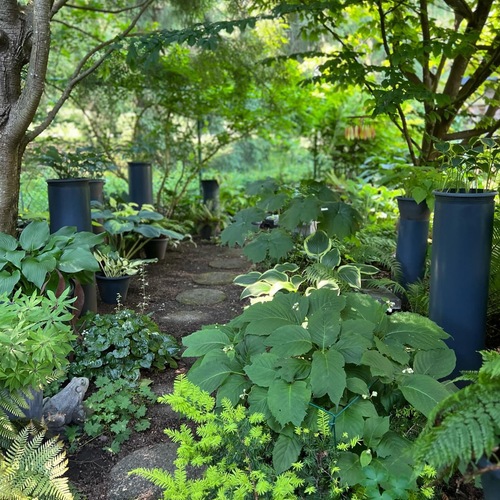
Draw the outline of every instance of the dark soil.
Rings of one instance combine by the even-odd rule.
[[[171,334],[179,340],[207,324],[225,324],[241,312],[244,305],[239,298],[242,288],[232,284],[209,286],[224,292],[227,298],[222,302],[208,306],[198,306],[186,305],[176,301],[177,295],[187,290],[207,287],[192,281],[199,275],[203,273],[228,270],[213,267],[209,264],[219,263],[241,257],[241,252],[203,242],[197,242],[197,246],[184,243],[176,249],[169,250],[165,260],[148,267],[147,284],[144,288],[139,278],[134,276],[124,306],[138,311],[144,299],[144,289],[146,294],[147,302],[146,312],[150,312],[162,331]],[[109,472],[118,461],[132,452],[143,447],[161,442],[167,439],[163,432],[165,428],[178,426],[178,421],[161,405],[155,404],[148,411],[152,426],[147,431],[133,434],[130,440],[123,444],[119,454],[114,455],[102,450],[107,442],[105,437],[82,443],[77,451],[69,454],[69,478],[75,489],[87,500],[106,500]],[[187,371],[193,360],[183,358],[177,369],[168,369],[162,372],[148,372],[143,375],[153,380],[153,387],[158,394],[164,393],[171,386],[174,379],[178,374]],[[464,486],[458,478],[452,481],[439,494],[439,498],[446,500],[460,499],[479,500],[483,498],[481,491],[474,488],[469,484]],[[229,270],[236,275],[248,271],[251,267],[249,263],[242,259],[240,268]],[[98,302],[99,313],[112,313],[115,307]]]

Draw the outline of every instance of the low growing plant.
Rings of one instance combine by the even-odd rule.
[[[428,468],[420,475],[424,482],[419,486],[409,470],[394,463],[390,469],[380,467],[375,456],[366,450],[359,436],[344,437],[343,442],[335,442],[330,415],[319,411],[316,421],[311,420],[307,427],[296,427],[293,432],[302,448],[301,457],[291,465],[291,469],[280,473],[272,465],[273,442],[276,434],[267,426],[265,414],[251,411],[242,404],[234,406],[225,398],[216,410],[216,400],[182,375],[175,380],[173,393],[159,398],[160,402],[171,406],[173,410],[197,424],[194,431],[184,423],[180,429],[166,429],[165,433],[179,446],[174,464],[177,469],[171,473],[161,469],[136,469],[130,472],[146,478],[163,489],[163,499],[168,500],[218,498],[248,499],[253,498],[290,499],[307,498],[329,499],[340,498],[358,499],[365,498],[432,498],[433,490],[428,484],[433,472]],[[392,433],[378,446],[382,455],[392,446],[398,446],[401,454],[409,444],[402,438]],[[353,458],[360,448],[365,449],[361,454],[362,470],[352,467]],[[380,422],[370,428],[372,441],[377,440],[382,431]],[[202,468],[194,480],[186,477],[188,466]]]
[[[149,420],[146,416],[147,405],[156,401],[156,396],[149,387],[150,380],[145,379],[135,382],[122,378],[113,379],[100,375],[94,382],[98,390],[85,400],[85,405],[91,414],[84,424],[84,431],[90,438],[106,434],[111,435],[111,444],[104,448],[113,453],[117,453],[122,443],[129,439],[133,431],[140,432],[147,430],[150,426]]]
[[[85,327],[80,336],[74,343],[74,358],[69,370],[70,376],[84,376],[92,379],[98,376],[106,376],[112,379],[125,378],[131,380],[137,380],[140,375],[140,369],[156,369],[161,370],[168,366],[175,368],[177,364],[176,359],[180,353],[179,345],[171,335],[161,332],[157,324],[146,314],[140,314],[128,309],[119,309],[115,313],[105,314],[90,314],[84,318]]]
[[[318,412],[328,412],[332,420],[334,440],[341,444],[344,435],[357,436],[373,459],[371,465],[376,469],[396,468],[402,476],[411,475],[411,458],[404,455],[406,443],[390,432],[390,411],[409,403],[427,417],[438,402],[450,393],[451,388],[437,380],[450,374],[455,364],[455,355],[442,341],[449,336],[438,326],[427,318],[411,313],[386,314],[386,307],[368,296],[358,293],[338,295],[338,291],[324,288],[312,291],[306,296],[296,293],[278,293],[269,301],[252,305],[227,325],[207,327],[184,338],[185,356],[199,358],[188,373],[188,379],[208,392],[216,391],[218,406],[226,397],[234,404],[241,403],[243,397],[251,413],[262,413],[271,429],[277,433],[273,451],[273,465],[279,474],[288,469],[300,458],[302,443],[294,431],[295,427],[306,427],[317,420]],[[364,464],[361,454],[345,452],[338,461],[351,471],[351,478],[362,477]]]

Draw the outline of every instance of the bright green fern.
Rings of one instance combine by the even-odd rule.
[[[461,463],[466,463],[477,460],[483,455],[490,457],[498,452],[500,440],[500,353],[495,351],[482,351],[483,364],[479,372],[468,372],[461,378],[472,383],[446,398],[435,408],[430,416],[428,423],[415,443],[416,460],[420,462],[426,462],[438,469],[449,469],[450,473]],[[500,461],[497,456],[496,462],[500,470]]]
[[[68,481],[63,475],[67,469],[67,460],[63,451],[63,446],[55,438],[44,441],[44,431],[38,431],[32,423],[22,429],[4,454],[0,454],[0,500],[26,500],[35,498],[47,500],[71,500],[73,497],[69,490]]]

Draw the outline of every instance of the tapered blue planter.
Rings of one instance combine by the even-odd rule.
[[[216,179],[201,180],[203,199],[204,204],[209,205],[211,211],[215,211],[219,210],[220,203],[219,192],[219,185]]]
[[[118,302],[118,294],[120,297],[120,302],[122,303],[126,300],[131,277],[129,276],[108,277],[98,274],[97,273],[96,278],[101,300],[106,303],[116,305]]]
[[[153,204],[152,172],[152,167],[150,163],[146,162],[128,162],[129,202],[137,203],[139,207],[145,204]]]
[[[477,190],[469,192],[434,192],[436,198],[433,228],[429,317],[453,337],[447,340],[447,344],[455,351],[457,359],[456,369],[452,375],[457,375],[464,370],[478,370],[481,365],[481,357],[477,352],[485,348],[486,319],[494,210],[494,198],[497,192]]]
[[[73,178],[71,179],[55,179],[47,180],[48,188],[49,213],[50,219],[50,229],[51,233],[55,232],[65,226],[75,226],[78,231],[92,231],[90,199],[90,194],[89,179],[79,178]],[[89,311],[97,312],[97,302],[96,287],[95,283],[82,285],[85,294],[82,313]]]
[[[415,282],[424,277],[429,229],[430,210],[425,202],[417,203],[413,198],[399,197],[397,199],[400,214],[396,253],[396,260],[400,263],[402,272],[401,283],[405,287],[410,284]]]

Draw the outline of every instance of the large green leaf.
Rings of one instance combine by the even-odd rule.
[[[279,357],[274,354],[266,352],[253,357],[251,364],[246,366],[244,370],[252,382],[262,387],[269,387],[270,385],[277,376],[276,363]]]
[[[336,466],[340,468],[339,475],[342,486],[352,486],[358,484],[362,484],[365,478],[359,459],[358,455],[352,452],[341,452],[336,464]]]
[[[221,243],[231,246],[240,245],[238,246],[243,246],[248,236],[253,233],[259,231],[259,225],[256,223],[261,221],[265,218],[266,214],[264,210],[256,208],[250,208],[239,211],[235,216],[235,220],[221,232]]]
[[[262,295],[266,295],[270,293],[272,286],[268,283],[262,282],[258,282],[245,287],[245,288],[240,295],[240,299],[242,300],[248,297],[258,297]]]
[[[247,334],[262,335],[267,335],[282,326],[295,324],[296,325],[301,325],[305,318],[307,310],[307,299],[298,293],[284,294],[279,293],[269,302],[255,304],[247,308],[240,317],[239,321],[249,323],[246,330]]]
[[[379,352],[374,350],[370,350],[365,352],[362,356],[361,361],[364,364],[369,366],[371,372],[374,377],[380,377],[388,381],[393,380],[395,368],[392,362],[386,357]]]
[[[249,413],[261,413],[266,416],[266,420],[272,418],[271,412],[268,405],[268,390],[269,389],[257,386],[253,386],[248,397]]]
[[[256,263],[264,260],[268,257],[277,261],[282,259],[293,249],[294,245],[293,241],[289,235],[280,229],[275,229],[269,233],[261,233],[244,247],[244,253],[251,261]]]
[[[308,325],[307,327],[311,337],[312,342],[318,346],[322,350],[326,349],[336,341],[340,333],[341,328],[340,317],[340,312],[321,309],[312,314],[309,318]]]
[[[246,286],[251,285],[255,283],[261,279],[262,273],[261,273],[257,271],[252,271],[250,272],[245,274],[239,275],[234,278],[233,282],[241,286]]]
[[[285,282],[288,281],[288,276],[283,272],[279,271],[275,269],[271,269],[266,271],[262,274],[260,279],[272,284],[281,282]]]
[[[271,353],[281,357],[288,357],[297,356],[305,354],[311,349],[312,345],[309,332],[301,326],[297,325],[287,325],[276,329],[265,341],[265,345],[271,347]]]
[[[328,202],[323,204],[323,209],[319,218],[320,225],[320,229],[324,230],[329,237],[333,237],[336,236],[341,239],[351,236],[361,227],[362,219],[358,212],[351,206],[343,202]]]
[[[313,395],[318,398],[328,394],[332,403],[338,405],[346,387],[346,374],[344,368],[344,357],[338,352],[333,349],[331,349],[324,352],[320,351],[316,351],[313,355],[311,371],[311,384]]]
[[[17,249],[18,243],[16,239],[12,236],[8,234],[0,232],[0,249],[3,251],[14,251]]]
[[[364,424],[363,441],[367,447],[374,449],[376,448],[385,434],[389,431],[390,421],[389,417],[379,416],[375,417],[370,417],[366,419]]]
[[[350,332],[345,335],[343,331],[340,338],[335,345],[335,349],[342,353],[345,359],[346,363],[360,364],[363,355],[368,349],[372,347],[373,342],[362,335],[354,332]]]
[[[224,398],[228,398],[235,407],[239,403],[241,403],[251,386],[250,382],[245,376],[234,374],[227,378],[226,379],[219,388],[217,392],[217,405],[220,406]]]
[[[346,439],[351,439],[357,436],[361,438],[363,434],[364,426],[364,421],[366,417],[374,417],[378,416],[376,409],[371,401],[362,399],[356,396],[357,400],[353,400],[352,404],[339,414],[336,419],[336,427],[337,435],[339,438],[345,434],[349,437]]]
[[[266,213],[271,212],[276,212],[284,206],[288,199],[288,195],[284,193],[272,193],[271,195],[266,197],[262,199],[257,203],[257,207],[265,211]]]
[[[291,231],[298,227],[301,223],[309,223],[310,221],[317,220],[321,212],[321,206],[322,202],[314,196],[309,196],[305,198],[296,198],[292,200],[287,210],[286,209],[280,217],[280,225]]]
[[[408,365],[410,358],[410,354],[403,344],[399,344],[389,345],[385,343],[377,337],[374,338],[375,345],[379,351],[381,353],[391,359],[402,365]]]
[[[344,265],[339,267],[337,271],[340,278],[344,281],[350,286],[357,289],[361,288],[361,276],[359,268],[353,265]]]
[[[428,417],[435,406],[451,393],[444,386],[429,375],[419,374],[414,373],[404,377],[399,386],[406,400],[419,411]]]
[[[111,220],[106,220],[103,224],[104,229],[111,235],[117,235],[122,234],[133,231],[134,227],[134,222],[124,222],[114,219],[109,219]]]
[[[46,258],[37,259],[32,257],[28,257],[23,260],[22,274],[24,275],[27,280],[34,284],[37,288],[41,288],[46,280],[47,274],[53,271],[56,267],[56,261],[51,255]]]
[[[271,412],[278,422],[283,426],[290,422],[297,426],[301,424],[306,414],[308,404],[311,398],[311,392],[305,381],[297,381],[291,384],[277,378],[270,386],[268,391],[267,400],[268,405]]]
[[[33,221],[23,229],[19,238],[19,243],[23,249],[29,252],[42,248],[48,240],[50,236],[50,231],[48,223],[45,221]]]
[[[436,350],[420,351],[416,353],[413,364],[413,369],[415,373],[426,374],[438,379],[445,377],[451,373],[455,367],[456,363],[456,357],[454,351],[450,349],[434,349]]]
[[[287,382],[291,383],[297,380],[301,380],[306,379],[309,377],[311,369],[311,363],[309,360],[301,358],[287,358],[283,359],[276,365],[280,367],[278,373],[279,377]]]
[[[222,351],[211,351],[205,355],[201,364],[195,364],[189,371],[187,376],[190,381],[204,390],[210,393],[214,391],[231,375],[238,370],[238,366],[231,362],[227,355]]]
[[[160,213],[155,211],[143,209],[142,209],[137,213],[137,217],[141,220],[151,220],[158,221],[164,219],[164,216]]]
[[[9,295],[13,292],[14,288],[20,279],[21,274],[17,269],[11,273],[5,270],[0,272],[0,295],[5,294]]]
[[[316,312],[320,310],[331,311],[335,314],[343,310],[346,304],[345,296],[339,295],[338,291],[325,288],[321,289],[313,290],[308,297],[309,307],[308,315],[311,316]]]
[[[304,247],[307,255],[316,259],[319,260],[320,256],[330,250],[332,245],[331,240],[324,231],[317,231],[304,239]]]
[[[12,251],[6,251],[0,258],[0,269],[8,262],[12,264],[19,269],[22,267],[22,261],[26,255],[26,251],[17,250]]]
[[[341,261],[341,257],[340,252],[338,248],[333,248],[322,256],[321,259],[321,263],[327,267],[331,269],[335,268],[339,265]]]
[[[65,249],[62,254],[58,263],[59,270],[66,273],[76,273],[85,270],[93,272],[97,272],[100,268],[98,262],[90,251],[84,247],[76,248]]]
[[[229,337],[219,328],[206,328],[193,333],[188,336],[183,338],[181,343],[188,348],[182,354],[183,357],[193,357],[202,356],[213,350],[220,350],[231,344]]]
[[[388,321],[388,317],[386,313],[386,307],[374,299],[365,294],[357,293],[349,293],[344,295],[346,296],[346,306],[343,312],[343,319],[363,319],[372,323],[377,327],[382,324],[384,324]]]
[[[405,312],[401,312],[397,314],[390,316],[389,324],[384,338],[387,343],[394,342],[412,347],[418,349],[425,349],[423,350],[447,348],[442,339],[449,337],[442,328],[428,318],[419,315],[414,313]]]
[[[277,474],[280,474],[290,468],[293,463],[297,461],[302,447],[302,445],[299,437],[293,434],[287,435],[280,433],[273,450],[273,454],[272,458],[273,462],[273,466]]]
[[[146,238],[146,239],[155,238],[159,237],[161,234],[161,228],[156,227],[152,225],[144,224],[139,224],[138,226],[134,228],[134,232],[139,234]]]

